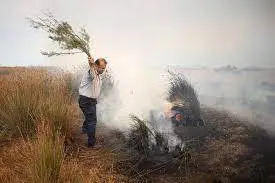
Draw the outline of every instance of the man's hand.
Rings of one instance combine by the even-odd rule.
[[[90,56],[89,55],[88,60],[90,63],[94,63],[94,59]]]
[[[90,67],[92,67],[94,63],[94,59],[90,56],[89,55],[88,60]]]

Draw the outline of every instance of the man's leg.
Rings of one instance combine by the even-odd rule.
[[[83,134],[87,133],[87,125],[86,116],[82,126],[82,132]]]
[[[88,142],[88,146],[94,146],[96,142],[95,134],[96,132],[97,117],[96,114],[96,104],[91,102],[91,103],[88,108],[87,111],[86,115],[87,129]]]
[[[81,109],[84,115],[84,119],[85,117],[82,127],[82,133],[87,133],[87,116],[86,118],[87,108],[88,108],[90,103],[89,99],[85,98],[87,97],[79,96],[79,106]]]

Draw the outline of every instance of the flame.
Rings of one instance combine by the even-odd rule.
[[[181,114],[177,114],[176,116],[176,120],[179,122],[184,120],[184,116]]]
[[[163,112],[164,114],[167,118],[171,118],[171,117],[175,116],[175,119],[180,122],[181,121],[185,120],[184,119],[184,115],[182,114],[175,114],[175,111],[171,110],[174,105],[174,103],[168,102],[166,102],[164,106]]]
[[[173,111],[172,113],[171,109],[173,105],[172,103],[168,102],[166,102],[164,106],[164,109],[163,109],[165,116],[169,118],[173,116]]]

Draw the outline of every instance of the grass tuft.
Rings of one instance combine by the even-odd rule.
[[[169,70],[170,78],[170,85],[168,91],[168,95],[167,100],[172,103],[176,106],[180,105],[184,113],[191,117],[191,119],[197,120],[200,119],[200,103],[198,99],[198,96],[195,90],[192,86],[190,82],[188,82],[186,78],[182,74],[178,73],[174,73],[170,71]]]
[[[145,158],[148,157],[150,150],[150,136],[152,133],[152,132],[147,125],[147,123],[146,121],[141,119],[134,115],[130,115],[130,117],[133,122],[133,124],[132,124],[129,136],[129,147],[133,148],[139,155],[139,157]]]

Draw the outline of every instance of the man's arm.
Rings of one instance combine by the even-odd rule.
[[[92,68],[93,67],[95,63],[93,58],[91,57],[92,56],[88,57],[88,62],[90,67]]]
[[[95,65],[94,59],[90,56],[88,58],[89,67],[90,65],[89,73],[92,77],[92,81],[94,79],[94,75]]]

